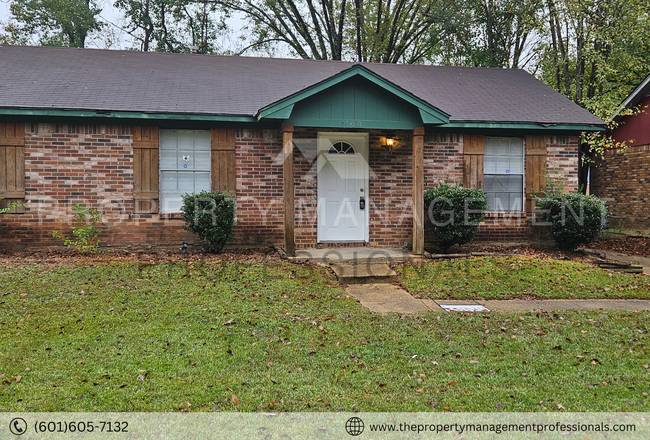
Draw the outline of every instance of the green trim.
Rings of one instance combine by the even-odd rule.
[[[577,124],[573,125],[569,124],[550,124],[520,123],[516,122],[510,123],[480,122],[451,122],[434,128],[457,129],[505,129],[522,130],[545,131],[567,131],[582,132],[586,131],[599,132],[607,131],[605,127],[592,125],[585,125]]]
[[[265,118],[270,118],[281,110],[325,90],[357,75],[361,76],[375,84],[416,107],[427,115],[428,124],[444,124],[449,122],[450,115],[431,105],[425,101],[419,98],[364,67],[360,65],[355,65],[327,79],[286,97],[259,110],[257,116],[258,121]]]
[[[382,129],[393,130],[413,130],[414,124],[408,121],[391,121],[359,120],[350,121],[338,119],[303,118],[292,118],[288,120],[296,126],[308,127],[327,128],[335,129],[340,128]]]
[[[428,112],[424,109],[423,108],[419,108],[419,112],[423,123],[426,124],[440,124],[439,119],[437,116],[432,114]]]
[[[36,109],[24,109],[0,108],[0,115],[15,116],[31,116],[54,117],[125,119],[169,120],[190,121],[199,121],[248,122],[252,123],[257,122],[256,118],[250,116],[234,115],[221,115],[182,113],[175,114],[173,113],[156,113],[134,112],[118,111],[84,110]]]
[[[293,110],[295,104],[291,104],[287,106],[282,108],[281,108],[274,112],[267,115],[266,118],[269,119],[280,119],[284,120],[289,119]]]

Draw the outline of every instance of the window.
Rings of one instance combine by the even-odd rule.
[[[186,193],[194,193],[202,191],[211,191],[211,142],[210,131],[194,130],[160,130],[160,202],[161,212],[180,212],[182,204],[182,195]]]
[[[524,162],[524,146],[522,138],[489,137],[485,137],[484,152],[484,191],[487,196],[489,211],[523,211],[523,184]]]
[[[330,148],[328,152],[328,154],[356,154],[355,150],[353,146],[347,142],[340,141],[333,144]]]

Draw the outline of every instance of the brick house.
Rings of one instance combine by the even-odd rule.
[[[17,248],[55,245],[50,232],[69,228],[72,205],[82,202],[105,211],[102,240],[109,245],[177,245],[193,238],[181,229],[180,195],[205,189],[230,191],[236,195],[238,224],[235,229],[237,243],[283,243],[287,251],[320,246],[361,246],[392,247],[412,243],[414,252],[422,253],[424,240],[423,186],[447,180],[483,189],[489,197],[490,213],[480,232],[484,238],[516,240],[528,237],[533,226],[531,193],[542,189],[547,168],[562,170],[572,190],[577,186],[578,133],[603,130],[603,122],[522,70],[377,64],[40,47],[0,46],[0,197],[28,203],[23,212],[5,215],[0,223],[0,247]]]
[[[638,108],[642,111],[636,115],[622,116],[615,118],[620,124],[611,134],[616,142],[625,142],[628,147],[624,150],[607,151],[603,159],[596,162],[595,166],[591,167],[590,191],[607,202],[609,211],[618,219],[612,221],[612,227],[623,232],[650,235],[650,85],[650,75],[621,103],[624,108]]]

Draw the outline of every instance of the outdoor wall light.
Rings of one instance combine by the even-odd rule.
[[[391,149],[396,149],[398,145],[397,139],[396,138],[392,136],[388,136],[384,137],[382,135],[380,145],[390,150]]]

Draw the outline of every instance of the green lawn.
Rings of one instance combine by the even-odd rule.
[[[421,263],[407,263],[397,268],[403,286],[418,298],[491,299],[533,298],[540,299],[633,298],[646,299],[650,298],[650,278],[639,274],[632,274],[609,272],[587,264],[578,262],[524,257],[475,257],[464,259],[428,261]]]
[[[187,263],[33,266],[0,268],[0,407],[2,411],[337,411],[529,411],[558,410],[558,404],[570,411],[650,411],[646,393],[650,388],[648,345],[649,314],[610,312],[583,312],[503,314],[430,313],[412,317],[374,315],[339,288],[331,275],[323,269],[277,262],[231,261],[220,263]]]

